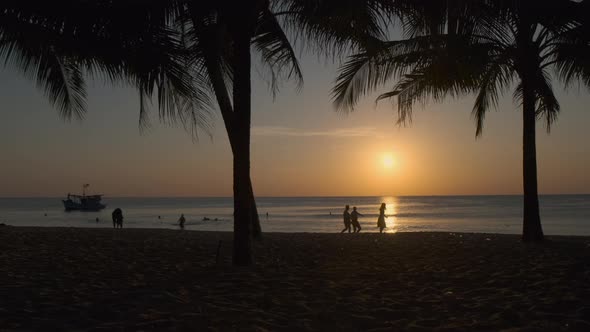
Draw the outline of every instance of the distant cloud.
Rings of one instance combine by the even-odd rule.
[[[252,136],[278,136],[301,137],[333,137],[337,138],[354,137],[374,137],[378,136],[377,133],[376,128],[372,127],[365,127],[347,128],[327,130],[309,130],[277,126],[261,126],[252,128]]]

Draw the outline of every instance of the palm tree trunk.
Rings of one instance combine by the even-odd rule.
[[[250,75],[251,65],[250,42],[250,29],[246,26],[243,30],[235,29],[232,33],[234,37],[234,55],[233,59],[234,83],[233,91],[235,120],[233,124],[234,138],[234,178],[234,240],[233,261],[234,265],[244,266],[252,264],[251,239],[252,193],[250,178],[250,136],[251,114],[251,79]]]
[[[536,128],[535,95],[530,83],[526,77],[522,77],[523,97],[523,176],[524,198],[524,209],[523,230],[522,239],[526,242],[538,242],[542,241],[544,237],[540,219],[538,195],[537,178],[536,149]]]
[[[535,53],[534,38],[535,29],[531,19],[528,15],[523,3],[517,3],[519,15],[519,20],[517,24],[517,30],[516,41],[519,54],[518,60],[516,65],[521,81],[523,109],[523,193],[524,197],[523,212],[523,230],[522,239],[526,242],[539,242],[543,240],[543,233],[540,220],[537,181],[536,148],[536,97],[533,82],[536,69],[534,60],[538,54]]]
[[[232,153],[235,153],[235,147],[238,143],[238,139],[236,139],[233,127],[235,122],[234,117],[234,112],[224,80],[219,61],[220,54],[215,43],[206,44],[206,51],[204,55],[206,67],[224,122],[232,150]],[[251,204],[251,234],[254,239],[261,239],[262,235],[261,227],[254,194],[252,186],[251,179],[249,178],[249,188]],[[196,19],[194,24],[199,24]],[[217,41],[214,37],[213,42]]]

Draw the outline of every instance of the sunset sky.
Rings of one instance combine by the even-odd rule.
[[[386,101],[375,107],[374,97],[364,98],[357,111],[348,115],[334,112],[329,93],[336,75],[337,64],[323,62],[313,55],[303,57],[304,87],[298,94],[292,84],[285,84],[274,102],[265,82],[254,67],[252,158],[251,172],[256,196],[316,196],[521,194],[522,127],[521,112],[509,93],[502,100],[498,112],[490,112],[486,119],[483,138],[475,139],[475,127],[470,114],[473,98],[449,99],[443,104],[431,103],[415,110],[413,123],[405,128],[396,126],[395,106]],[[170,127],[157,122],[157,107],[152,107],[152,129],[141,135],[138,129],[138,94],[132,89],[89,82],[88,112],[84,121],[63,122],[35,84],[9,67],[0,71],[0,197],[59,196],[80,191],[82,183],[91,183],[91,191],[113,196],[232,196],[232,159],[224,127],[217,112],[211,139],[204,133],[195,143],[181,127]],[[566,93],[555,84],[563,111],[549,136],[539,121],[537,145],[540,194],[590,193],[590,118],[588,89],[575,86]]]

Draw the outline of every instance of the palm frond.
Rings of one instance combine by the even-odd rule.
[[[559,79],[565,83],[566,87],[577,81],[581,81],[588,87],[590,87],[590,38],[586,35],[578,35],[578,29],[561,38],[555,44],[552,51],[552,57],[547,59],[550,64],[554,66],[557,72]]]
[[[64,119],[69,120],[73,118],[82,119],[86,108],[86,93],[82,70],[79,64],[72,60],[59,55],[53,48],[40,45],[32,45],[34,41],[21,40],[17,41],[13,39],[11,42],[0,43],[0,58],[4,63],[13,65],[18,69],[28,78],[36,81],[37,86],[42,89],[52,105],[57,108]]]
[[[396,8],[390,0],[367,0],[363,1],[351,0],[279,0],[272,3],[272,11],[276,14],[281,25],[292,35],[294,43],[305,49],[312,49],[323,55],[334,56],[348,53],[351,47],[359,49],[369,37],[380,39],[385,39],[388,34],[388,30],[396,16],[394,12]]]
[[[146,95],[146,92],[143,90],[139,90],[139,107],[138,126],[140,134],[144,134],[152,127],[149,115],[149,108],[147,104],[151,102]]]
[[[476,137],[480,137],[483,132],[483,125],[486,113],[492,108],[497,108],[499,96],[503,95],[515,79],[515,73],[512,69],[510,53],[510,50],[506,50],[505,52],[496,58],[494,62],[491,62],[485,71],[479,84],[479,88],[472,111],[472,115],[476,124]]]
[[[381,42],[375,39],[366,50],[350,57],[340,68],[335,87],[332,90],[332,95],[336,109],[347,111],[352,111],[360,97],[367,94],[386,82],[409,72],[427,62],[429,57],[434,56],[436,45],[441,44],[441,39],[437,37],[418,37],[399,41]]]
[[[271,89],[274,95],[278,90],[278,82],[284,77],[287,79],[294,79],[298,90],[300,90],[303,84],[303,75],[296,55],[291,43],[279,23],[276,17],[267,8],[261,12],[260,22],[256,30],[255,35],[252,41],[253,46],[261,53],[263,62],[267,64],[271,72]],[[281,75],[284,71],[285,75]]]
[[[181,97],[193,99],[192,105],[206,109],[211,102],[197,89],[193,89],[191,76],[184,71],[185,57],[176,33],[170,26],[173,18],[178,16],[181,8],[181,0],[144,0],[140,6],[125,1],[115,2],[108,1],[92,2],[42,2],[30,0],[6,1],[0,5],[0,58],[14,64],[29,76],[35,76],[39,85],[45,90],[51,102],[57,106],[65,117],[80,117],[85,107],[83,72],[92,77],[99,77],[110,83],[123,82],[138,88],[140,93],[140,129],[147,123],[147,105],[156,93],[161,119],[178,117],[179,105],[185,105],[176,100]]]
[[[363,52],[349,57],[348,61],[340,67],[338,76],[336,80],[336,84],[332,91],[335,108],[346,111],[351,111],[361,97],[371,91],[371,82],[378,80],[385,80],[380,77],[386,77],[386,73],[380,70],[376,63],[378,60],[372,55],[367,52]]]
[[[228,33],[227,28],[219,19],[214,10],[204,15],[196,9],[200,6],[191,6],[186,14],[189,18],[186,37],[187,41],[189,58],[187,66],[195,79],[193,85],[202,88],[203,93],[207,93],[211,100],[215,99],[223,116],[226,126],[233,113],[232,96],[233,74],[231,63],[233,51],[233,42]],[[189,117],[195,119],[201,119],[200,115],[195,113]],[[192,106],[186,109],[195,109]]]
[[[560,111],[560,105],[554,93],[550,79],[550,75],[545,71],[543,71],[538,73],[535,81],[537,102],[536,109],[537,118],[544,117],[546,129],[549,134],[552,124],[556,121]]]

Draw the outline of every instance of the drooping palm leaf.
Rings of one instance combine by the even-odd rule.
[[[140,118],[145,120],[147,99],[157,98],[161,118],[179,118],[178,112],[186,112],[187,102],[179,99],[192,99],[193,111],[200,109],[206,110],[210,102],[201,92],[193,89],[191,77],[183,70],[184,55],[179,47],[172,30],[168,28],[171,18],[178,14],[179,7],[176,0],[147,0],[139,4],[133,1],[54,1],[50,2],[30,0],[16,1],[7,0],[0,5],[0,55],[5,62],[13,63],[30,77],[31,70],[38,70],[38,84],[45,87],[49,97],[66,117],[75,116],[79,118],[84,111],[84,91],[83,76],[101,77],[109,82],[122,82],[137,87],[140,92]],[[43,64],[45,68],[38,67],[35,63]],[[52,64],[51,70],[47,69]]]
[[[285,79],[294,79],[297,86],[297,90],[300,90],[303,84],[303,75],[295,52],[292,45],[278,21],[276,16],[268,9],[264,9],[261,14],[259,23],[252,41],[253,46],[260,52],[263,62],[269,67],[271,74],[271,89],[275,95],[278,90],[278,83]]]

